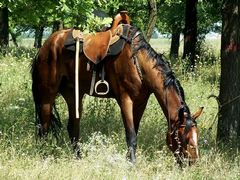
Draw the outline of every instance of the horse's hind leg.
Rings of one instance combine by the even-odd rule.
[[[47,91],[43,91],[41,92],[39,92],[38,97],[39,102],[35,102],[36,104],[37,111],[39,118],[38,126],[39,130],[38,132],[40,137],[46,136],[48,132],[51,123],[51,119],[53,115],[52,112],[53,104],[54,104],[57,92],[53,93],[46,93],[46,92]]]
[[[65,88],[61,89],[61,93],[65,100],[67,104],[69,113],[69,119],[67,128],[69,136],[70,139],[74,149],[79,157],[80,157],[80,149],[78,144],[79,140],[80,126],[80,120],[82,112],[82,102],[83,94],[80,93],[79,96],[79,118],[76,118],[75,102],[74,89],[72,88],[63,87]]]
[[[42,137],[45,135],[47,135],[50,125],[51,121],[51,117],[53,116],[52,111],[52,107],[55,101],[55,100],[57,93],[58,86],[51,86],[47,83],[43,83],[42,79],[40,79],[39,74],[38,75],[36,70],[33,72],[33,76],[32,91],[35,104],[35,108],[37,117],[36,121],[38,129],[38,134],[41,138]]]

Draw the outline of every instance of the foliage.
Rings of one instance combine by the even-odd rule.
[[[175,0],[171,1],[167,1],[160,3],[158,3],[158,12],[159,16],[157,24],[157,28],[163,33],[171,34],[172,32],[172,28],[176,28],[180,29],[181,32],[184,27],[184,23],[185,7],[185,1],[179,0]]]
[[[103,18],[97,17],[93,15],[91,15],[87,22],[87,25],[83,28],[81,29],[86,29],[83,31],[88,32],[101,31],[104,27],[111,24],[112,20],[112,18]]]
[[[15,21],[17,26],[23,26],[24,24],[30,27],[39,26],[37,25],[42,24],[44,26],[50,26],[55,21],[61,21],[66,25],[64,26],[69,26],[78,25],[77,23],[85,24],[88,17],[92,13],[93,9],[94,6],[93,1],[87,0],[89,1],[78,1],[80,0],[75,1],[71,0],[67,1],[63,0],[57,1],[49,1],[51,0],[44,1],[22,0],[17,3],[14,10],[15,10],[12,16],[13,21]]]
[[[147,23],[146,23],[148,20],[149,11],[148,13],[148,3],[147,5],[148,0],[131,0],[133,1],[125,0],[110,0],[108,1],[104,0],[103,2],[97,5],[97,8],[105,12],[111,17],[113,17],[121,10],[127,10],[129,15],[130,16],[132,25],[136,26],[142,30],[142,31],[146,30]]]
[[[53,24],[57,21],[62,23],[66,27],[71,27],[76,26],[83,30],[92,31],[97,29],[99,30],[105,24],[109,24],[110,19],[103,20],[100,18],[96,18],[94,14],[94,10],[100,10],[110,17],[114,17],[119,10],[127,10],[132,20],[132,24],[145,32],[146,30],[149,18],[149,9],[148,0],[135,0],[131,1],[125,0],[122,1],[118,0],[95,0],[97,1],[88,0],[84,1],[80,0],[63,0],[57,1],[48,0],[44,1],[26,0],[2,0],[2,6],[7,6],[10,12],[9,17],[10,31],[16,36],[21,35],[21,32],[26,32],[37,28],[40,26],[48,27],[52,28]],[[172,34],[172,28],[178,28],[181,32],[184,27],[185,5],[185,1],[181,0],[159,0],[157,3],[158,14],[157,25],[158,30],[162,33]],[[221,0],[213,1],[209,1],[203,0],[198,2],[198,28],[199,38],[204,39],[206,33],[210,31],[219,31],[220,13]]]
[[[207,33],[212,32],[210,31],[216,32],[220,32],[221,30],[221,5],[222,1],[218,0],[214,1],[210,1],[204,0],[198,3],[198,33],[199,38],[203,39]]]
[[[182,31],[184,27],[185,11],[185,1],[181,0],[170,0],[172,1],[167,0],[159,1],[158,6],[158,12],[159,16],[157,28],[163,33],[167,33],[168,34],[172,33],[172,27],[178,28],[179,26]],[[211,31],[218,32],[219,32],[220,28],[219,24],[221,21],[220,13],[221,1],[219,0],[215,1],[211,1],[203,0],[198,2],[198,10],[197,8],[198,14],[198,33],[200,37],[204,38],[205,35]]]

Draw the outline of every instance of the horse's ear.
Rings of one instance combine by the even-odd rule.
[[[200,116],[204,108],[205,107],[200,107],[199,110],[192,115],[192,119],[195,120]]]

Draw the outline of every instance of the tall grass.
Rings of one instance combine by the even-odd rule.
[[[172,154],[167,148],[165,143],[166,121],[159,105],[153,96],[150,97],[148,104],[141,122],[138,138],[137,162],[134,166],[125,159],[126,150],[125,133],[118,106],[114,100],[106,99],[99,99],[87,96],[84,99],[84,110],[81,122],[81,143],[82,159],[76,159],[69,141],[66,129],[67,123],[67,108],[62,97],[57,98],[57,106],[63,123],[62,136],[61,142],[57,142],[50,134],[45,142],[35,141],[34,107],[31,92],[30,66],[34,51],[28,49],[22,53],[13,48],[6,56],[0,56],[0,168],[0,179],[239,179],[240,171],[239,172],[240,157],[238,152],[235,152],[234,156],[229,156],[228,151],[219,151],[215,145],[216,128],[217,122],[215,117],[218,111],[216,101],[207,97],[212,94],[218,95],[220,66],[218,60],[211,64],[198,63],[195,73],[184,72],[184,63],[177,63],[172,66],[184,89],[186,96],[186,100],[192,112],[196,111],[200,106],[204,106],[204,112],[198,121],[198,126],[200,130],[200,144],[201,158],[194,166],[181,169],[177,166]]]

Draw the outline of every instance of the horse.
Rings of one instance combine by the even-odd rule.
[[[104,80],[109,83],[109,91],[105,94],[100,94],[95,91],[91,93],[92,96],[106,98],[114,98],[117,102],[120,108],[125,131],[127,147],[127,159],[134,164],[136,160],[137,136],[140,122],[149,98],[151,94],[154,94],[167,120],[168,128],[166,135],[166,141],[169,148],[177,159],[181,165],[182,159],[188,158],[190,164],[194,163],[199,157],[198,138],[198,129],[196,119],[202,114],[203,106],[195,113],[191,114],[185,99],[184,91],[180,83],[170,66],[165,56],[157,53],[145,39],[143,34],[138,28],[126,24],[118,25],[129,29],[126,36],[115,34],[125,41],[123,49],[117,54],[104,57],[96,66],[89,59],[82,51],[79,55],[79,95],[78,99],[80,103],[79,111],[80,117],[76,119],[75,98],[74,90],[75,82],[75,77],[74,73],[75,65],[75,55],[64,47],[64,42],[70,30],[63,30],[56,32],[49,37],[40,49],[35,59],[32,64],[32,92],[35,105],[39,136],[42,137],[47,135],[56,118],[54,115],[54,105],[55,99],[58,94],[62,95],[67,104],[69,116],[68,124],[67,128],[70,140],[73,145],[75,150],[79,153],[79,137],[80,123],[82,108],[82,99],[85,94],[90,94],[94,66],[99,73],[98,67],[103,67],[105,72]],[[102,77],[96,76],[96,81],[101,80]]]

